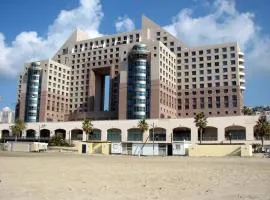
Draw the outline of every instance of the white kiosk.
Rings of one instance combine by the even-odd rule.
[[[184,156],[188,155],[188,150],[190,143],[191,142],[183,141],[177,141],[179,142],[174,142],[172,143],[173,151],[173,155],[179,155]]]

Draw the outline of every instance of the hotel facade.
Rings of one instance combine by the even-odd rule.
[[[123,33],[91,39],[83,32],[76,29],[68,39],[52,58],[25,64],[24,70],[20,76],[18,87],[18,101],[16,109],[16,117],[26,122],[57,122],[82,120],[88,118],[95,120],[103,120],[116,119],[120,120],[131,119],[160,119],[193,118],[196,113],[203,112],[209,117],[218,116],[234,116],[241,115],[241,109],[243,105],[243,93],[245,89],[244,55],[239,46],[236,42],[205,46],[190,47],[144,16],[142,16],[142,28],[133,32]],[[105,108],[104,100],[108,102]],[[105,92],[106,86],[109,92]]]

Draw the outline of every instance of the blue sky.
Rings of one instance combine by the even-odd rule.
[[[13,0],[0,0],[0,95],[2,99],[0,103],[0,108],[7,106],[14,108],[16,101],[17,74],[22,70],[24,62],[33,59],[45,59],[53,55],[58,47],[62,44],[74,28],[78,27],[88,33],[90,37],[115,33],[119,31],[127,31],[140,28],[141,15],[144,14],[165,28],[188,45],[195,46],[233,41],[238,41],[242,49],[245,53],[246,81],[245,104],[253,106],[270,104],[270,64],[270,26],[269,22],[270,16],[269,12],[270,0],[262,0],[258,1],[250,0],[173,0],[169,1],[157,0],[140,1],[136,0],[105,0],[101,1],[95,0],[48,0],[44,1],[28,0],[21,1]]]

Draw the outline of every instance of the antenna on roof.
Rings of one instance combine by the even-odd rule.
[[[30,46],[32,47],[32,51],[33,53],[32,52],[33,56],[32,56],[36,61],[36,50],[34,45]]]

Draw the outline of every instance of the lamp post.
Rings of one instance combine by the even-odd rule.
[[[154,148],[155,134],[154,130],[155,128],[155,124],[153,122],[152,126],[153,128],[151,129],[153,129],[152,133],[153,147],[153,157],[154,155]]]
[[[69,132],[69,143],[71,146],[71,134],[72,134],[70,129]]]
[[[47,126],[45,125],[47,124],[39,124],[39,136],[38,141],[40,141],[41,133],[40,135],[41,131],[41,127],[42,129]]]
[[[230,144],[231,144],[232,138],[232,134],[230,130],[228,135],[229,135]]]
[[[40,123],[39,126],[39,131],[38,142],[40,142]]]

